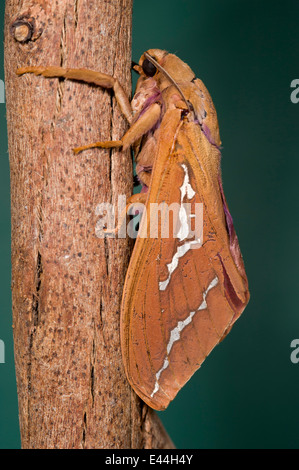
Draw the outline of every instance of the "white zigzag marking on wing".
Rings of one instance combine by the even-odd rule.
[[[189,233],[189,225],[187,219],[187,215],[185,207],[183,205],[183,200],[186,195],[189,200],[193,198],[196,193],[193,189],[189,181],[189,176],[187,166],[183,163],[181,165],[184,170],[184,180],[180,188],[181,196],[181,206],[179,212],[179,218],[181,223],[180,228],[178,234],[179,241],[183,241],[187,237]],[[165,281],[159,282],[159,289],[164,291],[169,283],[172,274],[178,265],[179,259],[187,253],[191,249],[193,244],[200,244],[200,238],[186,243],[178,247],[176,252],[173,257],[171,262],[167,265],[168,273],[168,277]]]
[[[187,253],[192,247],[192,245],[196,244],[200,244],[200,238],[189,242],[186,242],[185,244],[178,247],[176,252],[173,257],[171,263],[167,264],[168,272],[168,278],[164,281],[160,281],[159,284],[159,290],[164,291],[169,283],[171,278],[171,276],[174,271],[177,267],[178,265],[179,259]]]
[[[151,395],[151,398],[158,392],[159,388],[159,379],[162,372],[169,366],[169,361],[168,357],[172,349],[174,343],[180,339],[181,332],[187,325],[191,323],[193,317],[198,311],[203,310],[207,308],[206,297],[209,291],[218,284],[218,277],[216,276],[211,282],[203,294],[203,300],[198,309],[194,311],[192,311],[184,321],[179,321],[177,325],[171,332],[169,341],[167,347],[167,355],[161,368],[156,374],[156,380],[155,384],[154,389]]]
[[[189,225],[187,219],[187,215],[186,210],[183,205],[183,200],[186,195],[189,200],[193,198],[196,194],[191,185],[189,181],[189,177],[188,170],[187,166],[183,163],[181,165],[184,170],[185,175],[184,176],[184,180],[182,186],[180,187],[181,195],[181,206],[179,212],[179,217],[181,224],[180,229],[178,233],[178,237],[181,242],[183,240],[188,236],[189,232]]]

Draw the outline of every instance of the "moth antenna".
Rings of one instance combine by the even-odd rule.
[[[164,74],[175,87],[178,91],[182,97],[186,105],[189,112],[191,112],[191,109],[189,104],[186,98],[185,97],[183,92],[179,86],[176,82],[166,70],[151,56],[146,52],[144,52],[144,56],[161,72]]]

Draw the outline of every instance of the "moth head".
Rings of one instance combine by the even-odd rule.
[[[159,64],[161,63],[164,56],[168,54],[167,51],[160,50],[156,49],[151,49],[144,53],[140,58],[139,63],[134,65],[133,69],[137,72],[143,77],[146,78],[153,77],[157,78],[157,70],[158,72],[157,66],[152,62],[151,58]],[[145,56],[149,54],[150,58]]]
[[[150,80],[155,82],[160,90],[162,91],[172,85],[174,85],[187,105],[187,109],[190,111],[189,104],[182,91],[179,85],[180,82],[191,82],[195,77],[195,75],[188,65],[176,56],[174,54],[170,54],[166,51],[157,49],[150,49],[143,54],[140,59],[138,65],[134,65],[133,69],[139,73],[141,77],[141,80]]]
[[[165,84],[165,86],[169,86],[169,79],[170,77],[172,82],[191,81],[194,79],[195,75],[191,68],[174,54],[171,54],[166,51],[157,49],[150,49],[143,54],[139,60],[139,64],[134,66],[134,69],[141,75],[145,77],[154,77],[157,82]]]

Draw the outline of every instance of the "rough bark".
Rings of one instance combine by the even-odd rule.
[[[89,68],[117,76],[129,94],[130,87],[132,0],[61,0],[57,2],[42,0],[7,0],[5,23],[5,61],[7,112],[11,180],[12,240],[12,282],[14,341],[22,448],[171,448],[172,444],[154,412],[146,407],[130,389],[122,365],[119,336],[119,318],[122,287],[130,253],[129,241],[116,239],[101,240],[95,236],[96,215],[95,208],[101,202],[116,202],[118,194],[130,195],[132,188],[132,168],[130,154],[118,151],[90,150],[74,157],[72,147],[98,140],[119,139],[127,127],[110,92],[73,81],[36,77],[29,74],[18,78],[15,73],[17,67],[29,65],[54,65]]]

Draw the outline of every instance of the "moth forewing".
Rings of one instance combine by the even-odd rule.
[[[137,239],[125,284],[122,308],[123,333],[122,337],[124,360],[129,380],[136,392],[152,407],[159,410],[165,409],[181,388],[190,378],[211,351],[225,336],[249,300],[247,280],[237,265],[243,265],[242,259],[234,260],[231,251],[230,240],[219,182],[220,172],[220,151],[198,124],[182,118],[182,114],[176,110],[167,110],[161,123],[147,204],[163,202],[183,204],[189,196],[203,206],[203,240],[189,239],[183,221],[178,237]],[[238,309],[232,298],[239,301]]]

